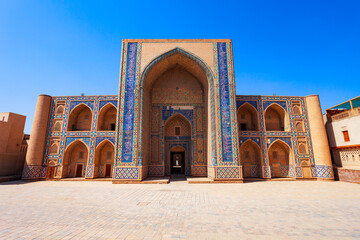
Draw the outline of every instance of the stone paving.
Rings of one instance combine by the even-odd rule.
[[[111,182],[83,182],[49,181],[31,182],[16,181],[0,184],[0,239],[360,239],[360,185],[341,182],[315,182],[311,181],[285,182],[258,182],[239,184],[189,184],[184,181],[173,181],[169,184],[111,184]]]

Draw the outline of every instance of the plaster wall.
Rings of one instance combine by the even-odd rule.
[[[25,124],[26,117],[21,115],[9,112],[5,112],[7,113],[0,113],[0,153],[16,153],[20,152],[20,146],[21,146],[24,134],[23,132]]]
[[[360,115],[355,115],[357,116],[352,116],[347,118],[336,121],[327,122],[326,127],[326,128],[328,135],[330,146],[331,147],[336,147],[345,146],[356,145],[360,144]],[[349,134],[350,141],[346,142],[345,142],[343,134],[344,133],[342,132],[347,130]]]
[[[151,60],[160,55],[173,49],[178,47],[183,49],[196,55],[202,59],[212,70],[214,69],[213,52],[213,42],[167,42],[163,43],[149,42],[144,42],[142,44],[141,69],[142,72],[146,66],[151,62]]]

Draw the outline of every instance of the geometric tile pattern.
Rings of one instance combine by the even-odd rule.
[[[290,165],[289,168],[289,177],[293,177],[294,179],[295,175],[295,170],[293,165]]]
[[[106,103],[117,104],[118,95],[101,95],[99,96],[68,96],[52,97],[52,101],[48,126],[45,150],[43,160],[43,165],[47,165],[49,158],[53,159],[57,159],[57,165],[61,167],[66,147],[73,142],[77,140],[83,141],[89,149],[89,158],[88,163],[89,167],[93,163],[95,155],[95,143],[99,144],[99,140],[104,139],[108,139],[113,143],[115,143],[115,131],[97,131],[97,121],[101,102],[103,107]],[[68,118],[71,110],[82,104],[88,105],[92,112],[92,123],[90,131],[67,131]],[[58,153],[54,154],[49,153],[51,140],[54,139],[59,139],[59,149]],[[60,101],[64,103],[65,108],[62,114],[58,115],[55,108]],[[62,121],[61,131],[57,132],[53,131],[53,125],[55,121]],[[84,172],[88,178],[90,172],[87,172],[84,167]],[[61,176],[62,167],[57,169],[61,172],[56,176]]]
[[[221,118],[222,136],[223,158],[223,162],[233,162],[232,139],[231,123],[230,114],[230,99],[229,88],[228,71],[227,56],[226,47],[226,43],[218,43],[218,62],[219,74],[220,96]]]
[[[139,168],[135,167],[116,167],[115,172],[115,179],[139,179]]]
[[[272,96],[259,96],[237,95],[236,98],[238,108],[246,102],[254,106],[257,106],[257,110],[259,126],[260,127],[258,131],[239,131],[239,143],[242,144],[248,139],[260,139],[260,142],[254,141],[259,144],[261,151],[261,164],[263,168],[263,178],[269,178],[271,174],[267,172],[267,166],[269,165],[268,160],[268,150],[271,144],[277,140],[281,140],[289,146],[294,159],[294,167],[300,167],[300,158],[309,158],[311,165],[315,165],[311,140],[310,129],[307,110],[306,101],[305,97],[294,97]],[[289,127],[288,131],[266,131],[265,127],[264,110],[272,104],[277,104],[285,109],[289,123]],[[298,143],[298,136],[306,139],[308,151],[306,154],[300,154],[297,149]],[[293,115],[292,104],[293,100],[300,104],[301,110],[301,115]],[[304,131],[300,132],[295,131],[295,119],[301,119],[304,124]],[[296,176],[295,170],[290,167],[288,177]],[[285,170],[284,169],[283,174],[284,176]],[[299,172],[297,172],[298,176]]]
[[[289,166],[283,165],[281,167],[281,176],[284,177],[288,177],[289,173]]]
[[[192,174],[192,176],[207,176],[207,166],[192,166],[191,170]]]
[[[285,109],[285,110],[287,109],[286,102],[287,101],[264,101],[263,104],[263,109],[265,109],[270,105],[274,103],[278,104],[279,105]]]
[[[164,166],[148,166],[148,172],[149,176],[162,176],[166,175],[164,173]]]
[[[87,165],[86,168],[86,177],[90,178],[91,177],[93,176],[94,169],[94,165]]]
[[[231,167],[232,166],[226,167],[222,167],[218,166],[217,168],[216,166],[216,178],[221,179],[229,179],[240,178],[239,166],[238,168],[237,166]]]
[[[316,165],[316,177],[321,178],[334,178],[333,171],[331,166],[320,165]]]
[[[295,168],[296,172],[296,177],[299,178],[303,177],[302,170],[302,168],[301,167],[297,167]]]
[[[125,92],[125,103],[124,107],[123,139],[122,162],[128,162],[126,163],[132,162],[133,139],[134,119],[135,89],[135,81],[136,65],[137,47],[137,43],[128,43],[128,53],[127,64]]]
[[[257,103],[258,105],[257,101],[250,101],[244,100],[242,101],[237,101],[236,104],[237,109],[239,109],[244,103],[248,103],[253,106],[256,108],[254,109],[258,109]]]
[[[259,173],[259,167],[256,165],[251,165],[251,177],[259,177],[260,176]]]
[[[23,169],[22,178],[25,179],[39,178],[43,176],[43,169],[47,169],[45,167],[32,165],[25,165]]]

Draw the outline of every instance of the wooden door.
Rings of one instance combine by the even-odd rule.
[[[76,177],[82,177],[83,165],[81,164],[77,164],[76,173]]]
[[[105,177],[111,177],[111,164],[106,164],[105,167]]]

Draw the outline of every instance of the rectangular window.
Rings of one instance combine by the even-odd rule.
[[[350,140],[348,131],[343,131],[344,140],[345,142],[349,142]]]
[[[240,127],[242,131],[246,131],[247,130],[246,123],[242,123],[241,122]]]
[[[245,159],[249,159],[250,158],[250,154],[249,151],[245,151],[244,153],[245,157],[244,155]]]
[[[175,127],[175,134],[176,136],[180,136],[180,127]]]
[[[112,123],[114,124],[111,124],[111,130],[114,131],[115,129],[116,124]]]
[[[112,152],[110,151],[108,151],[106,157],[107,160],[110,160],[112,157]]]
[[[82,151],[80,152],[79,153],[79,159],[83,159],[84,157],[84,152]]]

